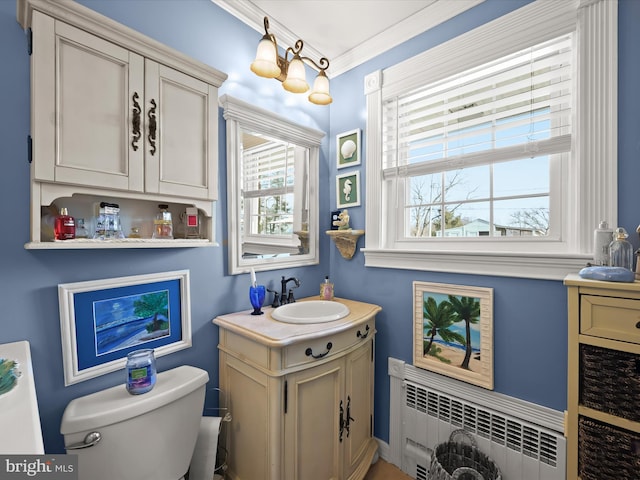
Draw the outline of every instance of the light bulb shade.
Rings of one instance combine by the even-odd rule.
[[[267,78],[276,78],[280,75],[281,71],[277,63],[277,53],[275,44],[270,38],[265,36],[260,42],[258,46],[255,60],[251,64],[250,68],[256,75]]]
[[[303,62],[297,54],[291,61],[288,66],[286,79],[283,83],[283,88],[288,91],[294,93],[303,93],[309,90],[309,86],[306,80],[306,76],[305,67]]]
[[[319,105],[327,105],[332,103],[332,98],[330,94],[329,87],[329,81],[324,72],[325,71],[321,71],[316,78],[314,82],[313,89],[308,98],[310,102]]]

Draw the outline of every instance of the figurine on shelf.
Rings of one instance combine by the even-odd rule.
[[[333,221],[333,225],[338,227],[338,230],[350,230],[351,228],[349,224],[350,218],[347,209],[344,209],[338,216],[338,220]]]

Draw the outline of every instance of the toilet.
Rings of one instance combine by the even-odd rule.
[[[78,454],[78,480],[181,480],[188,470],[198,435],[204,405],[205,387],[209,377],[206,371],[190,366],[181,366],[159,373],[154,387],[151,391],[141,395],[132,395],[128,393],[124,384],[72,400],[65,409],[61,424],[61,431],[68,454]]]

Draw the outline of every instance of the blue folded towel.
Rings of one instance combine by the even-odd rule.
[[[581,278],[615,282],[635,282],[635,276],[634,272],[622,267],[596,266],[586,267],[580,270],[579,275]]]

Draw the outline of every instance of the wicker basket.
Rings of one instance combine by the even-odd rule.
[[[432,455],[428,479],[433,480],[498,480],[502,479],[499,469],[492,459],[477,449],[475,439],[467,432],[463,430],[456,430],[451,433],[449,441],[437,445]],[[457,437],[462,437],[470,443],[456,441]]]
[[[640,434],[613,427],[594,420],[579,416],[578,429],[578,471],[582,480],[638,480],[640,476]]]
[[[640,355],[603,348],[590,345],[582,344],[580,348],[581,371],[580,403],[587,407],[633,421],[640,421]]]

